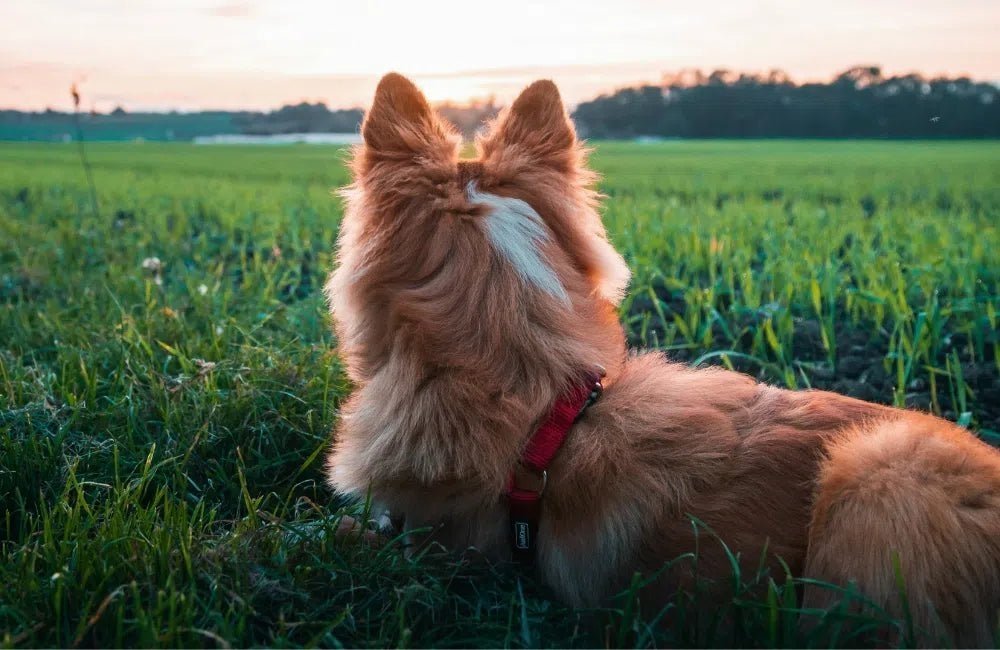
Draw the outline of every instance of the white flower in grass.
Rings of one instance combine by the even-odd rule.
[[[207,294],[208,292],[208,287],[204,284],[200,284],[197,289],[198,293],[203,296]]]
[[[164,266],[160,259],[154,256],[155,257],[149,257],[144,259],[140,267],[153,275],[154,283],[159,286],[162,286],[162,277],[161,273]]]
[[[217,336],[221,336],[223,333],[224,329],[221,325],[217,325],[215,328],[215,332]]]

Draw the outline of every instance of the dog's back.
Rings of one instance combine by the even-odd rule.
[[[912,617],[916,639],[924,644],[991,645],[1000,601],[1000,454],[955,425],[933,417],[897,410],[826,392],[780,390],[724,370],[693,370],[665,362],[657,353],[630,359],[613,385],[581,421],[553,469],[546,500],[542,570],[565,598],[580,605],[596,605],[601,596],[627,588],[635,569],[652,575],[668,560],[696,551],[698,557],[676,563],[653,587],[662,603],[677,587],[693,588],[695,580],[708,579],[719,594],[729,590],[735,556],[745,577],[763,570],[782,581],[786,572],[844,587],[854,581],[873,604],[902,620]],[[844,596],[838,590],[817,586],[807,589],[806,608],[827,608]]]

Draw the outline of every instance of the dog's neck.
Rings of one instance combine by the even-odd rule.
[[[368,442],[358,448],[358,476],[344,479],[345,484],[356,481],[359,489],[370,476],[391,477],[402,485],[462,485],[462,489],[493,497],[504,492],[511,467],[518,461],[525,442],[566,389],[597,365],[607,368],[607,382],[612,384],[625,358],[624,336],[614,314],[595,313],[583,313],[565,334],[542,328],[518,340],[497,341],[489,354],[466,364],[443,363],[425,356],[419,348],[397,349],[359,389],[344,412],[348,423],[355,431],[349,442]]]

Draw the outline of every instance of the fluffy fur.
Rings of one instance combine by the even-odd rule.
[[[342,493],[373,498],[405,518],[405,528],[436,526],[435,538],[453,547],[475,546],[493,558],[507,559],[504,484],[528,436],[567,385],[597,363],[608,369],[604,396],[574,428],[550,471],[540,528],[539,571],[567,602],[578,605],[597,605],[624,587],[635,571],[655,572],[668,560],[699,548],[698,575],[724,581],[732,569],[721,546],[691,526],[690,514],[701,520],[754,569],[760,557],[776,568],[780,559],[797,575],[844,584],[853,580],[880,606],[900,611],[891,554],[898,553],[916,623],[930,642],[943,632],[960,644],[990,644],[1000,602],[1000,454],[950,422],[819,391],[790,392],[759,383],[746,376],[717,369],[695,370],[666,361],[662,355],[628,353],[615,309],[629,277],[626,265],[608,242],[596,209],[591,176],[555,85],[545,80],[531,84],[479,142],[477,160],[458,160],[458,138],[439,122],[418,90],[399,74],[383,77],[365,120],[339,243],[338,266],[326,286],[341,352],[356,388],[342,410],[329,463],[329,482]],[[690,567],[669,572],[651,587],[652,600],[665,597],[694,577]],[[827,606],[832,594],[806,591],[807,605]]]

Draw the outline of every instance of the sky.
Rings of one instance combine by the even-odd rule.
[[[1000,2],[994,0],[853,0],[825,1],[791,0],[674,2],[661,0],[505,0],[487,3],[468,0],[91,0],[0,0],[0,108],[71,110],[70,85],[78,82],[85,107],[105,111],[120,105],[128,110],[269,109],[300,101],[323,101],[332,107],[366,106],[381,74],[394,70],[412,77],[432,101],[464,101],[493,95],[503,104],[534,79],[554,78],[569,104],[640,82],[658,82],[664,74],[687,68],[763,71],[780,67],[797,80],[826,80],[854,64],[879,64],[888,73],[967,74],[977,79],[1000,81]]]

